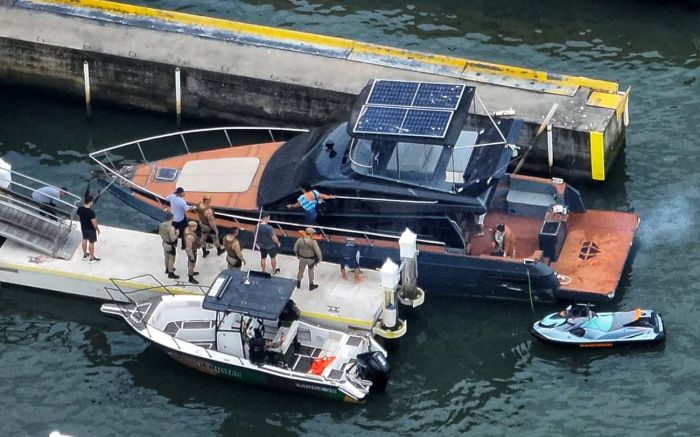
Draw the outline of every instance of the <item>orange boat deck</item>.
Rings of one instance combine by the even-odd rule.
[[[589,210],[585,213],[570,213],[568,220],[568,231],[566,240],[557,261],[550,265],[555,271],[570,278],[571,282],[562,284],[560,289],[578,292],[596,293],[609,295],[615,292],[633,242],[640,220],[636,214],[610,211]]]
[[[180,171],[189,162],[201,160],[210,160],[226,158],[243,158],[252,157],[260,159],[260,163],[248,190],[239,193],[235,192],[211,192],[212,206],[219,208],[247,210],[257,210],[257,196],[258,188],[262,174],[271,157],[283,143],[282,142],[268,143],[224,148],[175,156],[156,161],[150,164],[140,164],[136,166],[132,182],[152,192],[164,197],[174,192],[176,187],[176,181],[166,181],[156,180],[155,176],[157,168],[171,168]],[[186,191],[185,199],[188,203],[195,204],[201,202],[203,192],[195,191]]]
[[[635,214],[611,211],[589,210],[584,213],[570,213],[567,218],[567,235],[557,260],[550,263],[550,267],[556,272],[564,277],[561,283],[561,290],[576,293],[589,293],[607,295],[614,293],[617,287],[640,220]],[[501,213],[489,213],[485,220],[485,236],[471,238],[471,255],[476,256],[490,255],[493,250],[493,238],[488,229],[493,229],[499,223],[504,223],[509,226],[517,238],[515,250],[515,258],[539,258],[539,234],[543,219],[513,216]]]

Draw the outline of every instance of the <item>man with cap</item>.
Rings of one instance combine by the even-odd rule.
[[[322,261],[322,254],[317,242],[313,239],[314,229],[308,226],[305,231],[304,235],[297,240],[294,247],[294,252],[299,260],[299,264],[297,278],[297,288],[301,288],[301,281],[304,275],[304,271],[308,268],[309,274],[309,291],[318,288],[318,284],[314,284],[314,266]]]
[[[199,241],[196,234],[197,225],[196,221],[190,220],[184,232],[184,236],[186,251],[188,258],[188,279],[191,284],[198,284],[200,283],[193,277],[200,274],[194,270],[197,262],[197,250],[199,247]]]
[[[193,206],[188,206],[184,198],[185,192],[182,187],[177,187],[174,193],[166,197],[165,200],[169,202],[171,211],[173,215],[173,225],[178,231],[179,235],[182,240],[182,245],[181,247],[184,251],[185,247],[184,231],[187,226],[186,212],[194,208]]]
[[[224,238],[223,246],[227,253],[226,260],[229,268],[235,268],[240,269],[246,262],[243,256],[240,243],[237,237],[239,233],[239,228],[233,228]]]
[[[200,240],[200,246],[203,252],[203,259],[210,253],[206,248],[207,239],[211,236],[217,251],[217,256],[223,254],[225,250],[222,246],[219,237],[219,232],[217,227],[213,210],[210,205],[211,201],[211,196],[205,193],[202,197],[202,201],[197,205],[196,209],[200,222],[201,233]]]

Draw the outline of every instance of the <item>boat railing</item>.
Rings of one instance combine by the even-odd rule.
[[[38,190],[52,185],[43,181],[13,170],[8,169],[0,174],[0,199],[0,203],[40,222],[45,222],[61,230],[54,233],[52,241],[54,245],[58,243],[60,238],[65,238],[72,227],[77,214],[77,210],[81,201],[80,197],[68,191],[60,189],[67,200],[44,193],[39,193],[44,197],[51,199],[52,205],[34,199],[34,195]]]
[[[193,289],[192,294],[200,294],[205,295],[209,287],[207,286],[188,284],[178,284],[173,287],[164,284],[151,274],[143,274],[128,278],[108,278],[112,285],[104,287],[112,302],[116,304],[123,317],[132,321],[143,324],[149,337],[153,337],[149,329],[149,324],[146,319],[150,305],[144,310],[143,305],[147,299],[151,297],[154,293],[161,294],[168,293],[171,297],[181,293],[175,291],[171,288],[184,289]],[[135,288],[132,287],[135,281],[139,281],[145,279],[152,281],[153,285],[149,285]],[[123,304],[128,303],[133,305],[133,310],[128,310]],[[130,289],[126,289],[119,284],[128,284]],[[138,299],[134,296],[147,296],[143,299]],[[138,314],[138,319],[132,316]],[[176,340],[175,345],[180,349]],[[120,295],[123,299],[118,299]]]
[[[347,236],[361,237],[367,241],[370,246],[373,246],[374,239],[399,240],[400,235],[387,234],[375,232],[354,230],[350,229],[335,227],[313,225],[314,229],[321,234],[324,240],[330,241],[331,236],[328,234],[343,234]],[[288,237],[288,228],[293,228],[299,230],[305,230],[310,225],[299,223],[274,220],[270,220],[268,223],[278,228],[284,237]],[[255,217],[250,217],[218,212],[215,212],[215,216],[231,221],[240,226],[242,222],[256,225],[260,220]],[[446,249],[446,243],[433,240],[417,239],[418,243],[422,244],[440,246]]]
[[[147,164],[160,158],[152,155],[157,152],[151,149],[166,145],[161,151],[167,151],[168,157],[173,155],[173,144],[182,147],[182,151],[187,154],[195,152],[204,151],[222,148],[222,144],[232,148],[248,143],[235,144],[230,133],[245,134],[260,134],[265,135],[273,142],[286,140],[290,133],[295,135],[309,130],[304,129],[273,127],[230,127],[205,128],[174,132],[140,139],[109,147],[90,153],[89,157],[99,165],[105,173],[118,177],[120,168],[116,165],[129,156],[135,155],[137,159],[132,161]],[[205,145],[201,145],[202,138],[208,137],[213,134],[219,138]],[[170,142],[174,139],[178,141],[174,143]]]
[[[165,134],[133,141],[93,152],[89,155],[102,169],[107,176],[119,181],[122,186],[127,186],[136,189],[155,200],[163,207],[168,206],[165,197],[150,190],[146,187],[135,183],[121,172],[110,155],[115,151],[129,147],[137,147],[143,163],[149,163],[148,159],[143,150],[143,144],[156,140],[179,137],[187,153],[192,153],[186,139],[188,135],[204,133],[223,132],[229,147],[235,147],[228,132],[267,132],[272,140],[276,140],[275,134],[308,132],[304,129],[257,127],[223,127],[191,130]],[[371,247],[374,243],[374,239],[381,239],[398,240],[401,236],[390,234],[324,226],[313,226],[326,241],[330,241],[329,233],[341,233],[345,235],[364,239]],[[238,225],[242,223],[257,225],[260,219],[252,217],[226,213],[216,212],[215,216],[232,222]],[[309,226],[299,223],[280,221],[270,221],[270,224],[274,225],[287,237],[287,231],[284,227],[302,230]],[[417,239],[418,243],[446,248],[446,244],[440,241]],[[221,144],[213,146],[221,148]]]

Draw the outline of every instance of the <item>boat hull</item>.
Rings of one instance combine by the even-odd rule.
[[[356,403],[365,401],[354,399],[346,395],[336,387],[311,381],[300,381],[270,374],[265,372],[231,364],[211,360],[173,350],[161,345],[150,343],[157,346],[174,360],[188,367],[207,374],[251,384],[264,386],[309,395],[319,396],[326,399]]]
[[[559,294],[559,283],[554,271],[542,262],[526,263],[494,257],[472,257],[444,252],[421,251],[418,256],[418,285],[431,293],[445,295],[508,300],[553,302],[561,298]],[[365,245],[358,241],[361,263],[364,268],[379,269],[388,258],[400,264],[399,247],[387,247],[375,245]],[[114,184],[109,187],[109,191],[130,207],[159,221],[164,219],[166,212],[141,199],[122,187]],[[318,240],[325,261],[337,263],[341,262],[344,243],[322,240]],[[293,231],[279,237],[282,253],[291,254],[298,235]],[[589,293],[583,295],[573,295],[569,292],[566,297],[593,302],[606,301],[614,296]],[[239,239],[245,247],[252,247],[254,236],[253,232],[240,232]]]

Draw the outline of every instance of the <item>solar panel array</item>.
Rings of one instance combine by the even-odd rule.
[[[363,106],[354,128],[355,133],[436,138],[444,138],[455,111],[459,105],[466,86],[458,84],[429,83],[381,80],[375,80],[366,102]]]

